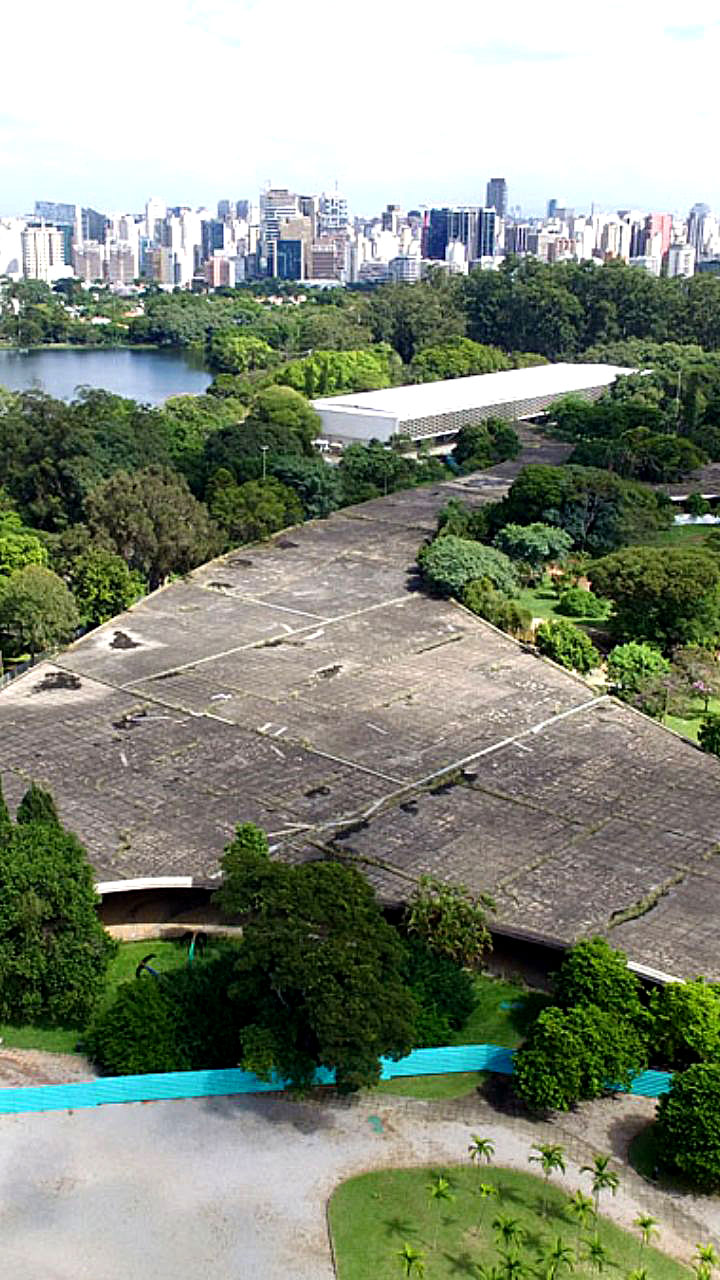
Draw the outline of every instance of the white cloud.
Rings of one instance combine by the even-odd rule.
[[[0,148],[4,161],[3,212],[24,211],[35,198],[77,199],[101,207],[140,207],[151,190],[174,202],[211,203],[219,196],[254,195],[265,178],[311,192],[338,180],[358,210],[374,211],[380,201],[481,201],[487,176],[506,174],[513,202],[540,209],[549,195],[561,194],[578,207],[596,203],[684,208],[698,198],[720,206],[720,184],[710,164],[716,114],[715,85],[720,33],[714,0],[688,0],[679,22],[677,4],[659,0],[653,9],[616,0],[557,16],[530,0],[516,0],[509,25],[507,10],[459,0],[446,11],[427,0],[406,7],[373,0],[352,8],[321,0],[309,8],[288,1],[224,0],[129,0],[110,14],[88,0],[75,0],[70,14],[53,0],[39,0],[32,13],[40,38],[27,56],[27,14],[16,5],[3,14],[3,76],[0,91]]]

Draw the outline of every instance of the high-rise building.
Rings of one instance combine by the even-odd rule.
[[[320,234],[329,233],[346,229],[349,219],[347,198],[336,192],[328,194],[323,193],[320,197],[318,204],[317,221],[317,228]]]
[[[167,214],[167,205],[157,197],[150,197],[146,203],[145,215],[146,229],[146,236],[152,242],[160,242],[161,238],[161,224]]]
[[[83,241],[81,245],[74,247],[72,260],[74,275],[81,280],[88,283],[104,279],[106,255],[104,244],[98,241],[88,239]]]
[[[282,236],[270,245],[269,274],[284,280],[300,280],[304,278],[305,264],[305,245],[302,239],[292,239]]]
[[[421,269],[421,260],[419,256],[407,254],[392,258],[388,264],[389,276],[392,281],[401,283],[414,282],[420,279]]]
[[[261,238],[265,246],[280,237],[280,224],[282,220],[296,216],[300,211],[297,195],[286,189],[277,189],[269,188],[261,193],[260,200],[260,216]]]
[[[398,226],[401,213],[401,206],[397,204],[388,204],[382,214],[381,220],[383,230],[390,231],[396,234],[398,230]]]
[[[668,213],[651,213],[646,217],[645,226],[646,241],[645,246],[645,255],[654,255],[656,244],[654,237],[659,236],[660,256],[664,257],[669,250],[672,228],[672,216]]]
[[[217,202],[217,218],[223,220],[229,217],[234,207],[232,202],[228,199],[222,199]]]
[[[107,279],[110,284],[127,284],[132,282],[139,273],[138,263],[137,242],[133,243],[126,241],[114,241],[107,246],[106,257],[106,271]]]
[[[477,258],[494,257],[496,250],[497,225],[498,217],[494,208],[487,208],[478,210]]]
[[[494,208],[499,218],[505,218],[507,214],[508,202],[508,192],[507,183],[504,178],[491,178],[487,184],[486,193],[486,206],[489,210]]]
[[[229,246],[230,237],[225,222],[217,219],[201,221],[201,235],[202,257],[203,261],[209,260],[216,251],[221,251]]]
[[[248,221],[250,217],[250,201],[246,200],[237,200],[235,207],[236,216],[241,219]]]
[[[90,208],[83,208],[81,212],[81,218],[82,240],[87,239],[99,242],[104,241],[108,220],[106,215]]]
[[[62,229],[41,222],[29,224],[22,233],[22,248],[23,274],[25,278],[43,280],[50,283],[58,279],[72,275],[72,267],[67,264],[65,257],[65,240]]]
[[[445,260],[447,246],[453,241],[460,241],[466,248],[468,261],[480,256],[478,252],[478,218],[479,210],[475,207],[463,207],[430,209],[427,226],[423,235],[423,256],[435,260]]]
[[[0,218],[0,276],[8,276],[16,280],[21,274],[23,258],[22,233],[25,227],[24,220],[17,218]]]
[[[696,250],[692,244],[674,244],[668,248],[667,273],[669,277],[693,277],[695,270]]]

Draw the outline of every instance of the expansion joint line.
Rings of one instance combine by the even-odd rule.
[[[352,822],[369,820],[380,808],[412,792],[421,790],[434,782],[506,747],[538,734],[570,717],[593,708],[609,700],[609,695],[603,694],[545,719],[539,723],[448,764],[431,774],[403,785],[396,791],[377,800],[367,809],[351,818],[324,824],[317,829],[321,831],[347,825]]]

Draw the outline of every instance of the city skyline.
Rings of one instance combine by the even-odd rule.
[[[102,45],[90,0],[78,0],[70,25],[63,10],[41,0],[36,10],[42,38],[32,49],[31,76],[23,58],[7,59],[0,105],[0,154],[3,171],[2,212],[23,214],[42,196],[107,209],[140,209],[151,190],[171,204],[201,204],[253,195],[267,178],[296,190],[329,190],[336,179],[355,212],[364,216],[391,199],[410,209],[418,204],[483,204],[486,180],[500,173],[509,181],[510,203],[529,215],[541,214],[553,195],[581,209],[628,207],[686,209],[699,200],[720,205],[720,179],[709,172],[708,157],[715,116],[713,72],[720,46],[720,24],[709,0],[689,0],[679,22],[677,6],[661,0],[650,13],[609,0],[599,22],[591,15],[556,24],[526,0],[518,0],[509,36],[504,18],[460,0],[447,24],[425,0],[411,12],[369,1],[357,23],[344,22],[327,0],[319,0],[310,25],[302,12],[281,1],[274,12],[272,34],[258,0],[185,0],[148,7],[130,0]],[[26,16],[15,8],[4,20],[6,47],[26,48]]]

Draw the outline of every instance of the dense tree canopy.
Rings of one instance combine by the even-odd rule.
[[[494,587],[508,595],[512,595],[517,586],[517,577],[512,562],[503,552],[468,539],[449,534],[444,534],[418,552],[418,561],[423,577],[433,589],[444,595],[455,595],[459,598],[468,583],[480,579],[488,579]]]
[[[703,1192],[716,1192],[720,1186],[720,1063],[694,1064],[683,1072],[674,1076],[672,1091],[661,1096],[658,1103],[656,1131],[658,1147],[663,1164],[672,1170],[681,1172]]]
[[[31,564],[0,580],[0,645],[6,656],[15,657],[28,652],[32,655],[63,646],[71,640],[80,623],[80,615],[73,596],[61,578],[43,566]]]
[[[405,984],[406,955],[397,932],[385,922],[366,879],[353,868],[327,861],[294,866],[270,861],[265,836],[247,823],[239,827],[223,858],[223,884],[216,897],[223,912],[243,922],[243,946],[239,949],[231,995],[236,1004],[240,1040],[245,1064],[261,1073],[274,1069],[297,1084],[309,1083],[318,1064],[335,1069],[338,1087],[347,1090],[378,1081],[380,1055],[403,1056],[412,1046],[417,1007]]]
[[[647,1062],[646,1042],[631,1022],[591,1004],[583,1004],[566,1009],[551,1007],[543,1010],[531,1028],[526,1041],[516,1053],[514,1084],[521,1098],[536,1111],[567,1110],[577,1101],[595,1098],[610,1090],[627,1087],[633,1074],[644,1069]]]
[[[80,1026],[85,1023],[102,988],[106,969],[116,946],[105,932],[97,915],[92,873],[85,851],[75,837],[60,827],[53,805],[36,798],[28,801],[18,813],[18,822],[13,827],[6,815],[0,822],[0,1019],[16,1023],[41,1022],[51,1025]]]
[[[614,602],[613,630],[623,640],[638,640],[658,644],[666,650],[676,645],[712,640],[720,631],[720,560],[708,550],[693,548],[627,547],[598,561],[591,569],[592,587]]]

